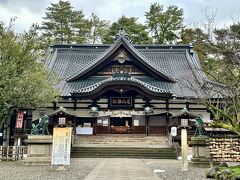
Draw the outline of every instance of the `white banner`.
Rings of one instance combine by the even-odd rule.
[[[53,132],[53,136],[52,155],[52,159],[51,164],[54,165],[70,165],[70,156],[71,144],[71,140],[72,128],[54,128]]]
[[[93,128],[88,128],[80,127],[76,127],[76,134],[88,134],[92,135],[93,133]]]

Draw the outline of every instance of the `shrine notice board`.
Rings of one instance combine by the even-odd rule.
[[[70,165],[70,158],[71,142],[72,128],[68,128],[70,127],[66,128],[54,128],[53,133],[53,138],[52,153],[52,157],[51,164],[54,165]]]

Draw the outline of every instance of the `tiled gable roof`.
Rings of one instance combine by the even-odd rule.
[[[165,68],[157,67],[156,69],[155,64],[154,64],[145,57],[143,53],[141,53],[135,48],[129,42],[124,36],[120,36],[115,43],[103,52],[96,55],[94,49],[90,52],[85,52],[81,53],[82,59],[81,63],[81,67],[76,67],[74,61],[71,63],[69,68],[71,73],[65,76],[68,81],[74,80],[80,77],[85,73],[96,67],[101,63],[104,61],[115,51],[122,45],[128,49],[133,56],[134,56],[146,66],[150,67],[163,77],[170,81],[176,81],[175,78],[168,74],[165,70]],[[73,54],[71,58],[75,58]],[[84,55],[85,53],[86,57]],[[74,71],[71,70],[74,69]]]
[[[96,86],[109,80],[114,80],[114,78],[93,76],[81,79],[81,75],[95,67],[96,67],[105,60],[121,45],[127,46],[129,52],[133,54],[135,58],[136,58],[146,66],[148,66],[161,75],[167,81],[161,81],[151,77],[141,77],[135,78],[136,82],[141,82],[143,86],[157,88],[155,89],[160,89],[164,92],[169,92],[178,97],[195,97],[202,96],[201,85],[206,78],[201,69],[200,64],[196,56],[191,51],[191,47],[184,45],[132,45],[123,37],[113,45],[91,45],[87,44],[77,45],[59,45],[53,46],[53,52],[46,64],[49,69],[59,75],[61,81],[58,86],[62,96],[70,96],[72,93],[85,90]],[[193,86],[196,90],[189,88]]]

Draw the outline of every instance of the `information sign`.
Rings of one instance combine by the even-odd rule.
[[[52,155],[52,159],[51,164],[54,165],[70,165],[70,158],[71,140],[72,128],[70,127],[66,127],[68,128],[54,128],[53,132],[53,136]]]

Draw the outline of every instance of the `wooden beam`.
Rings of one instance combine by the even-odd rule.
[[[77,101],[74,97],[73,102],[73,109],[76,110],[77,108]]]

